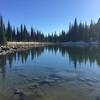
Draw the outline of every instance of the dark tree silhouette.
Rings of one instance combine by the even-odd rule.
[[[4,25],[2,16],[0,16],[0,44],[5,44],[6,42],[5,29],[5,25]]]
[[[16,27],[18,28],[13,27],[10,23],[10,22],[9,20],[7,25],[5,25],[3,21],[3,17],[1,15],[0,17],[0,44],[4,44],[8,41],[14,41],[21,42],[19,41],[28,42],[28,41],[35,42],[56,42],[54,43],[73,41],[73,42],[80,41],[86,41],[84,42],[96,41],[100,42],[100,17],[97,23],[94,23],[91,19],[91,21],[90,25],[87,25],[87,23],[83,23],[81,22],[78,24],[76,17],[75,20],[73,24],[70,23],[68,32],[66,32],[63,30],[58,36],[56,32],[51,34],[48,34],[46,37],[41,31],[37,30],[35,30],[32,26],[30,32],[27,28],[26,25],[22,25],[21,23],[20,28]]]

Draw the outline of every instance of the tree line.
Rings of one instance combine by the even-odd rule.
[[[90,25],[87,25],[87,23],[82,23],[81,21],[78,25],[77,20],[78,19],[75,19],[74,24],[69,26],[69,30],[67,34],[66,33],[66,37],[65,41],[87,41],[85,42],[92,41],[98,41],[99,43],[100,39],[100,18],[97,23],[94,23],[91,19],[91,21]]]
[[[30,31],[28,31],[28,30],[26,26],[27,25],[22,25],[21,23],[20,28],[18,28],[12,27],[12,26],[8,20],[8,24],[6,26],[3,20],[3,18],[4,17],[0,16],[0,44],[4,44],[8,42],[6,41],[12,41],[21,42],[19,41],[27,42],[31,42],[29,41],[34,42],[65,42],[74,41],[72,42],[79,41],[87,41],[85,42],[92,41],[100,41],[100,18],[97,23],[93,23],[95,22],[91,21],[90,25],[87,25],[87,23],[82,23],[81,21],[78,25],[77,19],[75,19],[74,23],[69,25],[69,29],[68,32],[62,31],[59,35],[55,32],[56,33],[48,34],[47,36],[42,33],[41,31],[37,30],[35,30],[32,26]]]

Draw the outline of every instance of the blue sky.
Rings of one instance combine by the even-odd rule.
[[[100,0],[0,0],[0,13],[4,18],[4,19],[6,23],[9,19],[11,23],[11,24],[15,26],[19,26],[22,22],[22,24],[26,24],[28,27],[29,29],[32,26],[37,29],[41,30],[42,31],[46,34],[46,33],[50,33],[55,31],[59,32],[63,29],[64,30],[68,30],[69,22],[73,22],[75,18],[77,18],[79,22],[80,20],[84,22],[86,22],[85,21],[89,23],[91,20],[92,18],[95,22],[100,16]]]

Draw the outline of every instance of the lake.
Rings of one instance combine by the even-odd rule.
[[[81,47],[75,46],[49,46],[47,47],[38,47],[28,50],[24,51],[20,51],[10,54],[8,54],[4,56],[0,56],[0,100],[100,100],[100,47],[96,46]]]

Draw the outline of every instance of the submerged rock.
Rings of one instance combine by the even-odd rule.
[[[25,92],[24,96],[25,100],[45,100],[41,98],[45,97],[44,96],[44,95],[43,91],[39,88],[36,88],[32,90],[25,90]]]
[[[33,83],[27,88],[31,89],[35,89],[39,87],[39,84],[37,83]]]
[[[91,78],[87,77],[78,77],[77,80],[83,84],[87,84],[85,85],[91,86],[96,85],[94,84],[98,82],[98,80],[90,77]]]
[[[19,74],[19,76],[23,78],[27,78],[27,76],[23,74]],[[21,69],[16,69],[19,70]]]
[[[40,79],[39,77],[35,77],[33,78],[32,79],[32,80],[37,81],[41,80]]]
[[[56,74],[52,74],[48,76],[50,77],[50,78],[54,80],[60,80],[62,78],[60,77]]]
[[[18,100],[24,100],[24,94],[21,90],[17,89],[15,89],[14,92],[14,96],[17,96]]]
[[[98,96],[97,95],[96,100],[100,100],[100,97]]]
[[[46,80],[40,81],[39,84],[41,85],[45,85],[52,86],[56,84],[56,81],[55,80],[47,79]]]
[[[51,78],[55,80],[63,80],[68,81],[75,80],[77,77],[78,76],[77,73],[67,72],[60,72],[53,74],[49,76]]]

